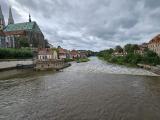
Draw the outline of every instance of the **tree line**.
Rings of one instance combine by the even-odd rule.
[[[139,46],[135,44],[128,44],[126,45],[122,48],[121,46],[116,46],[113,50],[112,48],[101,51],[97,54],[97,56],[109,62],[118,64],[122,65],[137,66],[137,64],[142,63],[140,64],[155,65],[153,66],[158,65],[160,64],[160,58],[157,53],[156,53],[152,51],[147,48],[144,49],[143,54],[137,53],[134,51],[139,50]],[[114,53],[126,53],[125,55],[119,56],[114,55]]]

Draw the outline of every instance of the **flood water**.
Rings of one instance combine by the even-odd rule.
[[[100,60],[96,58],[91,58],[91,61],[86,63],[72,63],[71,67],[67,68],[60,72],[35,72],[31,70],[18,71],[14,70],[0,73],[0,120],[68,120],[160,120],[160,78],[154,74],[144,70],[140,69],[132,68],[128,68],[121,66],[109,64]]]

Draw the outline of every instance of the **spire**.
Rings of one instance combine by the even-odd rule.
[[[0,18],[3,14],[2,13],[1,4],[0,7]]]
[[[4,28],[5,24],[4,17],[2,12],[1,5],[0,6],[0,26],[1,24]]]
[[[14,24],[14,19],[13,19],[11,7],[9,9],[9,15],[8,22],[8,26],[10,24]]]
[[[31,22],[31,15],[29,13],[29,22]]]

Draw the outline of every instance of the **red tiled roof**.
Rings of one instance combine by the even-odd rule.
[[[152,39],[149,43],[151,44],[152,43],[160,43],[160,34],[158,35]]]
[[[78,51],[74,50],[72,50],[71,53],[71,55],[78,55],[79,54]]]
[[[41,55],[48,55],[52,54],[52,50],[48,48],[42,48],[38,49],[38,54]]]
[[[61,54],[65,54],[69,51],[68,50],[61,48],[58,49],[60,55]]]

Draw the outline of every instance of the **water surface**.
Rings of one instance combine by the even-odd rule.
[[[97,59],[98,58],[92,58],[90,62],[86,63],[75,63],[70,67],[66,69],[61,72],[56,73],[50,72],[42,72],[38,73],[30,70],[20,71],[12,71],[4,72],[0,73],[1,77],[0,84],[0,119],[5,120],[160,120],[160,77],[154,76],[155,74],[149,72],[141,69],[130,68],[109,64]]]

